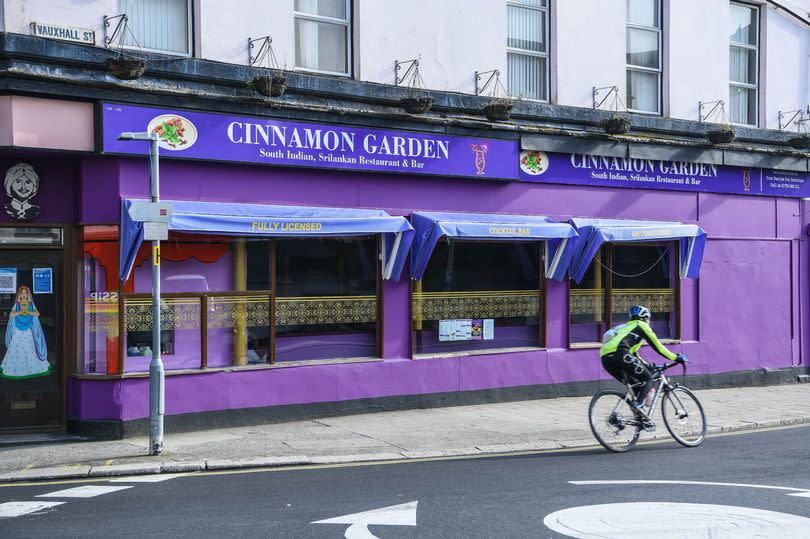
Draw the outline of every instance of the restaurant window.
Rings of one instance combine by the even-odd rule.
[[[122,37],[124,46],[139,49],[185,55],[191,55],[191,0],[119,0],[119,12],[127,15],[127,30]]]
[[[505,242],[444,239],[436,245],[420,281],[415,282],[412,298],[413,352],[417,355],[542,346],[541,329],[544,325],[539,242]]]
[[[508,19],[507,52],[508,94],[513,96],[544,101],[549,100],[549,45],[548,41],[549,13],[547,0],[509,0],[507,4]]]
[[[295,33],[295,59],[296,67],[321,72],[337,74],[349,74],[351,66],[351,10],[348,0],[295,0],[294,7]]]
[[[759,35],[758,24],[759,12],[756,7],[743,4],[731,3],[730,8],[730,67],[729,78],[730,89],[729,113],[732,123],[756,126],[758,122],[758,105]]]
[[[627,0],[626,45],[626,89],[628,110],[660,114],[661,110],[662,62],[662,43],[661,4],[660,0]]]
[[[118,302],[119,298],[118,277],[118,226],[87,226],[82,229],[80,236],[80,283],[81,295],[79,304],[81,312],[80,319],[84,322],[79,345],[79,359],[78,372],[89,374],[116,374],[119,370],[119,337]]]
[[[628,321],[628,311],[632,305],[642,305],[648,307],[652,314],[651,327],[660,339],[678,339],[678,304],[677,241],[668,243],[639,245],[626,243],[604,244],[593,259],[580,283],[570,282],[569,303],[569,340],[571,344],[596,344],[601,342],[603,333],[609,328]]]
[[[378,237],[277,239],[232,237],[170,232],[168,241],[161,242],[161,352],[166,370],[255,366],[290,361],[378,357]],[[118,226],[105,227],[85,227],[82,232],[82,312],[84,324],[79,371],[86,374],[110,374],[148,372],[152,354],[151,245],[146,241],[139,249],[128,281],[118,285]]]

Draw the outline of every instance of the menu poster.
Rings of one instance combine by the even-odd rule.
[[[483,319],[483,340],[494,340],[494,319]]]
[[[467,341],[472,339],[472,320],[468,319],[463,319],[459,320],[439,320],[439,342],[456,341]]]

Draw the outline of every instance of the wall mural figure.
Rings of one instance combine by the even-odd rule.
[[[4,206],[6,213],[15,220],[27,221],[36,218],[40,213],[40,207],[31,203],[31,199],[37,194],[40,180],[33,167],[26,163],[18,163],[8,169],[5,178],[4,185],[7,195],[13,200]]]
[[[5,338],[6,352],[0,367],[0,377],[11,379],[25,379],[48,375],[52,368],[47,359],[47,347],[39,318],[40,314],[35,305],[29,287],[21,286],[18,290],[15,301],[10,313]]]

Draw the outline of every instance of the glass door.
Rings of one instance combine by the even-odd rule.
[[[63,420],[63,402],[62,349],[64,301],[62,292],[63,250],[2,248],[0,252],[0,336],[0,430],[48,428],[60,428]]]

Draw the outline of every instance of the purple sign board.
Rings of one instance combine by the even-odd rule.
[[[156,132],[160,138],[161,156],[194,159],[276,165],[450,176],[462,176],[484,179],[518,179],[519,142],[431,134],[285,121],[271,118],[245,117],[213,113],[160,109],[103,102],[101,106],[102,153],[145,155],[149,152],[146,145],[116,139],[121,132]]]
[[[494,179],[541,183],[791,197],[810,197],[810,175],[805,173],[698,163],[555,153],[531,150],[521,151],[517,141],[452,136],[435,133],[422,133],[285,121],[276,119],[103,103],[100,110],[101,152],[112,154],[147,155],[147,145],[117,140],[119,133],[145,131],[158,133],[163,157],[290,166]]]
[[[520,158],[520,180],[527,182],[684,191],[787,197],[810,197],[810,177],[807,173],[685,162],[663,161],[633,158],[622,158],[575,154],[549,153],[531,150],[522,151]]]

